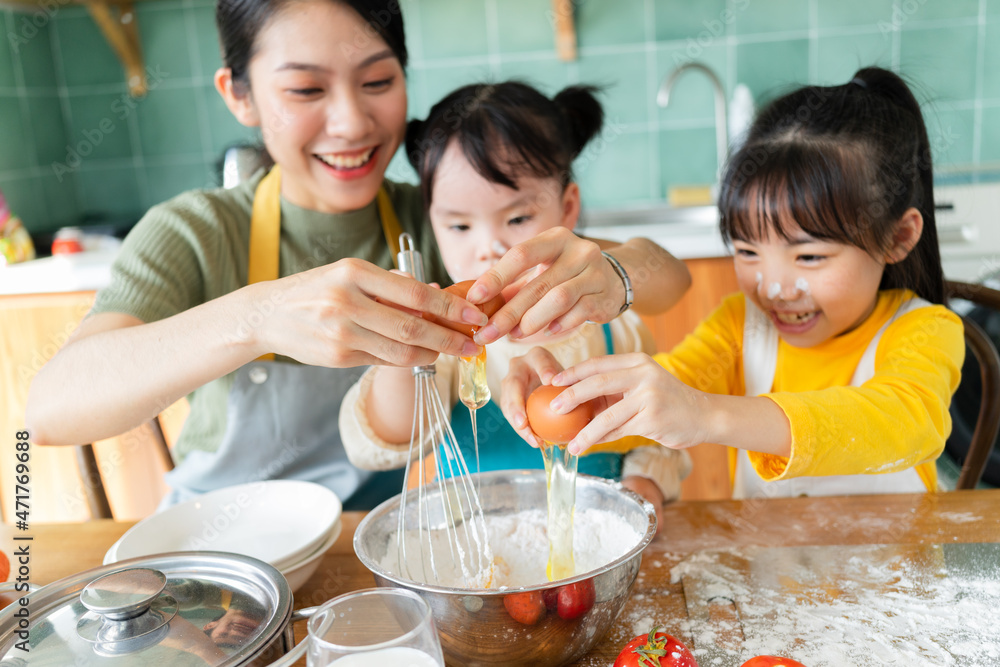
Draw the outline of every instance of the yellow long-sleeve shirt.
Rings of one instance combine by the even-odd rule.
[[[952,426],[948,408],[958,384],[965,351],[963,326],[959,317],[942,306],[923,307],[901,316],[884,331],[877,347],[874,376],[860,387],[849,387],[853,373],[872,338],[913,293],[907,290],[881,291],[872,314],[854,330],[811,348],[796,348],[779,339],[777,367],[771,393],[762,394],[778,404],[790,422],[792,441],[790,458],[753,452],[748,454],[756,472],[767,482],[794,477],[898,472],[917,465],[920,475],[933,489],[937,475],[933,463],[940,454]],[[669,353],[656,355],[655,361],[690,386],[712,394],[745,395],[742,354],[745,302],[742,293],[728,296],[720,307]],[[734,471],[736,450],[730,451],[730,471]]]

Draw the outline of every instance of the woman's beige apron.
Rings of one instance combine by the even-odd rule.
[[[923,492],[928,490],[916,469],[912,468],[894,473],[812,477],[804,477],[766,482],[753,469],[746,450],[740,449],[737,454],[732,498],[856,495],[862,494]],[[757,396],[772,391],[776,369],[779,337],[776,329],[768,316],[746,298],[746,315],[744,324],[743,357],[746,396]],[[876,350],[881,337],[890,324],[904,314],[932,304],[920,298],[913,298],[902,303],[895,314],[882,326],[872,339],[854,372],[850,386],[859,387],[874,376]]]
[[[161,504],[161,509],[199,494],[227,486],[275,478],[304,480],[319,483],[333,490],[344,503],[345,509],[368,509],[402,489],[402,471],[378,472],[359,470],[349,462],[342,445],[338,423],[339,406],[348,389],[356,382],[364,369],[336,369],[273,361],[273,355],[266,355],[237,369],[228,398],[226,429],[217,452],[194,450],[165,478],[172,489]],[[248,284],[279,278],[280,215],[280,172],[277,166],[257,185],[251,221]],[[383,232],[395,259],[401,229],[386,191],[381,188],[377,200]]]

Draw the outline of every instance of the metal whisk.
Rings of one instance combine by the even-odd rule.
[[[412,580],[468,588],[490,588],[493,572],[493,556],[488,542],[485,518],[477,491],[469,476],[469,470],[450,424],[450,410],[443,404],[435,382],[435,365],[414,367],[415,401],[410,450],[401,498],[397,539],[397,549],[400,571]],[[425,283],[421,255],[414,247],[412,236],[405,233],[400,236],[399,268]],[[412,466],[416,466],[417,488],[409,489]],[[437,480],[433,489],[428,479]]]

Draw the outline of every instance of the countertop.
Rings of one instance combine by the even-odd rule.
[[[106,249],[46,257],[0,268],[0,295],[51,293],[89,291],[97,291],[111,282],[111,265],[117,255],[118,247]]]
[[[577,665],[592,667],[611,665],[623,645],[634,635],[646,632],[654,621],[668,632],[690,642],[688,611],[682,583],[672,581],[671,569],[690,556],[715,549],[758,546],[874,545],[889,544],[920,545],[1000,542],[1000,489],[924,494],[907,494],[818,498],[756,499],[741,501],[678,502],[665,508],[663,530],[644,552],[641,568],[630,598],[613,628]],[[32,581],[43,585],[86,569],[99,566],[106,551],[133,523],[104,520],[77,524],[37,524],[26,533],[33,535]],[[352,537],[363,513],[344,514],[342,533],[312,578],[295,595],[296,608],[315,606],[342,593],[373,586],[373,577],[353,553]],[[11,527],[3,526],[4,548],[9,548]],[[305,627],[298,627],[297,636],[301,639]]]

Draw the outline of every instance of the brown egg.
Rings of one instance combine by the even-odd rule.
[[[547,385],[541,385],[529,395],[526,404],[526,415],[531,430],[545,441],[552,444],[567,444],[583,428],[593,419],[593,406],[589,403],[583,403],[566,414],[559,414],[552,411],[549,406],[550,402],[566,388]]]
[[[447,321],[425,312],[424,317],[431,321],[472,337],[479,327],[460,322]],[[505,303],[503,295],[497,295],[488,301],[477,306],[489,317],[493,316]],[[451,285],[443,290],[465,299],[467,294],[475,281],[470,279]]]

